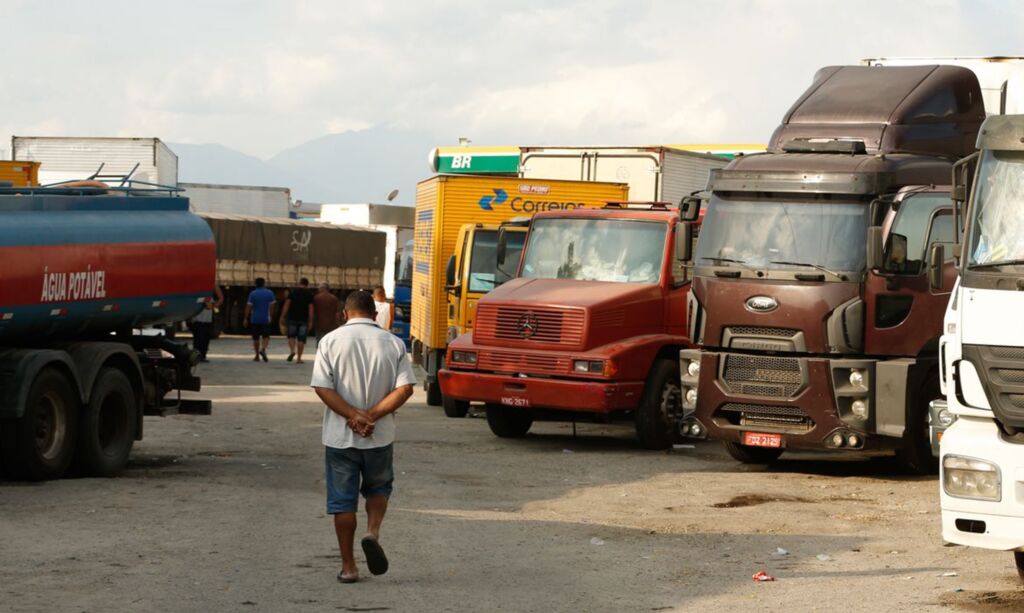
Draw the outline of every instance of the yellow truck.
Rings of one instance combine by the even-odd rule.
[[[495,248],[498,225],[515,218],[528,217],[538,211],[601,207],[607,202],[628,200],[628,185],[615,183],[529,179],[509,177],[438,175],[417,184],[413,258],[411,347],[414,362],[422,366],[428,375],[425,384],[428,404],[441,407],[443,400],[436,373],[443,367],[447,344],[454,336],[471,330],[476,300],[508,276],[497,268]],[[456,274],[448,278],[449,264],[458,244],[460,253],[450,266]],[[506,264],[506,271],[515,270],[515,264]],[[449,322],[449,297],[453,321]]]

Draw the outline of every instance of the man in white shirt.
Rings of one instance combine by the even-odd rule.
[[[375,319],[379,327],[390,332],[393,324],[393,316],[392,305],[388,302],[384,288],[380,286],[374,287],[373,296],[376,311],[376,315]]]
[[[402,341],[377,325],[374,320],[375,308],[372,296],[364,290],[350,293],[345,302],[347,323],[328,334],[319,343],[310,385],[326,406],[323,421],[323,443],[325,447],[327,513],[333,515],[342,561],[342,569],[336,576],[341,583],[355,583],[358,579],[353,550],[359,493],[364,495],[369,534],[361,540],[369,571],[377,576],[387,571],[388,562],[379,541],[379,532],[391,492],[394,473],[392,460],[395,431],[394,412],[405,403],[412,394],[416,379]]]

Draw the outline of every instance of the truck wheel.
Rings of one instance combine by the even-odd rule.
[[[228,308],[228,314],[227,329],[230,334],[244,334],[244,328],[243,324],[244,320],[244,307],[240,300],[232,298]]]
[[[522,409],[513,408],[495,404],[486,404],[486,411],[487,422],[493,434],[501,438],[521,438],[525,436],[531,427],[533,422],[532,412]]]
[[[463,418],[468,414],[470,401],[458,400],[443,395],[442,400],[445,416],[452,418]]]
[[[931,474],[938,471],[938,459],[933,456],[931,447],[928,420],[928,405],[930,401],[941,396],[937,374],[933,374],[927,378],[914,395],[904,434],[902,448],[898,451],[897,456],[904,469],[915,474]]]
[[[779,448],[768,448],[756,447],[730,442],[724,442],[725,449],[731,457],[740,462],[746,464],[770,464],[777,460],[784,451]]]
[[[641,403],[635,414],[635,426],[638,440],[643,447],[649,449],[665,449],[671,446],[675,438],[675,433],[683,413],[678,360],[658,359],[654,364],[645,386]]]
[[[75,461],[76,468],[83,476],[110,477],[119,473],[126,464],[135,439],[138,411],[136,395],[126,375],[118,369],[108,367],[100,370],[95,382],[89,403],[83,412]]]
[[[1024,552],[1018,551],[1014,551],[1014,557],[1015,563],[1019,577],[1024,582]]]
[[[428,406],[442,406],[443,402],[441,387],[439,382],[435,380],[435,381],[427,383],[426,396],[426,401]]]
[[[71,461],[75,449],[80,403],[71,383],[64,374],[54,368],[47,368],[40,372],[32,383],[28,395],[23,418],[4,426],[0,448],[7,473],[15,478],[33,480],[47,480],[61,478]]]

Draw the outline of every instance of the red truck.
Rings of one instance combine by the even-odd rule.
[[[712,172],[709,198],[695,255],[688,328],[700,349],[685,349],[680,353],[683,394],[698,430],[724,443],[731,456],[745,463],[770,463],[787,449],[860,450],[896,450],[908,468],[923,472],[934,467],[927,422],[929,401],[940,397],[937,351],[945,307],[956,275],[951,258],[954,226],[949,191],[953,162],[970,153],[985,115],[978,80],[970,70],[949,66],[881,67],[848,66],[821,68],[810,87],[788,111],[765,153],[739,157],[724,169]]]
[[[691,346],[685,331],[689,278],[687,268],[695,225],[681,221],[679,212],[660,203],[611,203],[603,209],[538,212],[531,221],[516,277],[490,292],[479,301],[474,330],[456,339],[448,348],[446,367],[438,373],[444,395],[461,403],[484,402],[489,426],[498,437],[522,437],[537,417],[607,421],[616,418],[633,418],[640,443],[652,449],[670,446],[684,417],[679,384],[678,351]]]

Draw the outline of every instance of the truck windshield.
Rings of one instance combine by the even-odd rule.
[[[534,278],[645,283],[652,284],[660,281],[667,225],[660,222],[634,221],[618,219],[588,219],[546,218],[534,220],[526,252],[523,257],[521,277]]]
[[[1002,265],[1024,265],[1024,217],[1020,213],[1020,204],[1024,199],[1024,152],[1003,152],[990,150],[983,153],[976,187],[968,267],[996,267]]]
[[[810,268],[832,271],[858,272],[864,270],[869,207],[862,203],[826,201],[749,201],[729,199],[714,195],[709,203],[700,232],[696,257],[697,265],[723,265],[743,268],[804,271]]]
[[[400,253],[399,264],[396,271],[396,284],[401,285],[411,285],[412,281],[413,267],[413,263],[412,259],[413,253],[413,240],[408,240]]]
[[[497,286],[509,280],[514,272],[523,248],[525,232],[519,231],[510,231],[506,233],[506,264],[503,271],[497,268],[497,231],[491,230],[479,230],[474,233],[472,249],[470,257],[469,292],[489,292]]]

